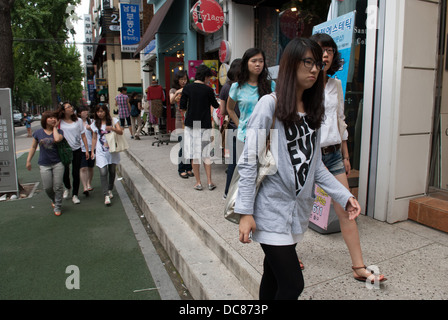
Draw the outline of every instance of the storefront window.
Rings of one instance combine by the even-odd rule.
[[[431,156],[429,180],[429,193],[433,196],[440,196],[446,199],[447,197],[446,192],[439,192],[440,190],[448,191],[448,106],[448,57],[446,49],[447,47],[447,0],[441,2],[440,30],[439,51],[439,59],[436,95],[433,128],[432,152]]]
[[[342,1],[320,0],[304,1],[292,1],[286,4],[278,11],[272,8],[257,8],[256,15],[257,26],[256,31],[256,45],[265,51],[268,66],[278,65],[282,52],[290,40],[296,37],[311,37],[313,27],[321,23],[356,10],[355,27],[355,37],[353,41],[352,54],[350,61],[345,100],[345,113],[348,126],[349,138],[348,144],[352,169],[349,181],[350,186],[356,188],[358,185],[359,167],[360,169],[362,110],[363,106],[366,46],[366,38],[367,0],[346,0]]]

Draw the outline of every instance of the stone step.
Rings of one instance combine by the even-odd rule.
[[[428,196],[422,197],[410,200],[409,207],[409,214],[408,218],[419,223],[433,228],[441,231],[448,232],[448,200],[440,199]]]
[[[121,154],[119,170],[126,184],[129,188],[149,223],[161,242],[195,300],[252,300],[258,290],[259,278],[259,273],[225,242],[219,235],[176,195],[169,191],[169,188],[146,168],[140,160],[133,156],[131,150]]]

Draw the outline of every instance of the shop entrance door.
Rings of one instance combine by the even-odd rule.
[[[183,58],[171,57],[165,57],[165,71],[166,105],[167,109],[166,116],[167,128],[167,132],[173,132],[176,128],[175,129],[176,111],[174,105],[171,105],[169,98],[169,94],[175,73],[183,67]]]

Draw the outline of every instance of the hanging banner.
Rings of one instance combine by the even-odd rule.
[[[93,42],[92,23],[91,16],[85,13],[84,17],[84,21],[85,39],[86,44],[84,46],[84,61],[86,66],[92,66],[93,64],[93,46],[91,43]]]
[[[121,51],[134,53],[136,51],[140,41],[140,26],[139,5],[120,3],[120,22],[121,44]]]
[[[333,39],[337,45],[343,62],[344,64],[341,70],[336,73],[334,77],[341,80],[343,89],[344,97],[346,92],[350,64],[354,63],[351,58],[354,35],[355,23],[355,11],[318,25],[313,28],[313,34],[320,33],[329,34]]]

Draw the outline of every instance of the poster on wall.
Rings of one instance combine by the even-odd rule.
[[[204,60],[203,63],[212,70],[213,75],[210,80],[209,85],[214,90],[215,94],[215,95],[219,95],[219,82],[218,75],[219,69],[218,60]]]
[[[209,86],[214,90],[216,96],[217,95],[219,94],[219,89],[218,68],[218,60],[189,60],[188,63],[188,75],[190,79],[190,81],[194,81],[196,73],[196,70],[199,65],[203,64],[207,66],[211,69],[214,74],[214,75],[210,80]]]
[[[188,75],[190,79],[190,81],[194,81],[195,79],[196,71],[197,67],[203,63],[203,60],[189,60],[188,65]]]
[[[354,63],[351,58],[354,35],[355,23],[355,11],[354,11],[347,14],[315,26],[313,29],[313,34],[320,33],[325,33],[330,35],[336,43],[341,56],[341,58],[344,63],[343,67],[333,76],[341,81],[345,98],[349,69],[351,63]]]

